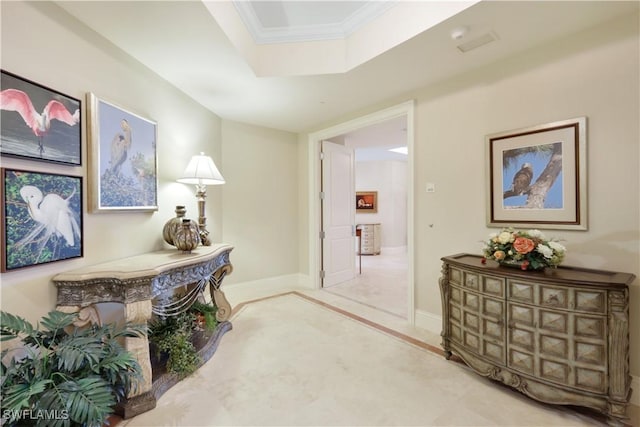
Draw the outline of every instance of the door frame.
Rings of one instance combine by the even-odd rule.
[[[407,119],[408,174],[407,179],[407,245],[408,267],[408,301],[407,320],[409,324],[415,325],[414,246],[414,115],[415,101],[411,100],[382,110],[309,134],[308,139],[308,222],[309,226],[308,245],[308,266],[312,288],[320,290],[322,283],[320,276],[320,271],[322,263],[322,256],[320,235],[321,227],[321,203],[320,199],[321,183],[320,173],[321,169],[320,156],[322,140],[327,139],[395,118],[406,115]]]

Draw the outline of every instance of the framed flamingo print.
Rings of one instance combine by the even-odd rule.
[[[54,162],[72,165],[81,165],[81,137],[82,133],[81,116],[81,101],[3,70],[0,76],[0,154],[36,160]]]
[[[21,268],[79,257],[83,256],[82,177],[1,168],[3,208],[2,213],[2,252],[1,271],[4,272]]]
[[[156,149],[157,127],[155,122],[97,97],[89,92],[87,99],[89,107],[90,136],[89,165],[91,212],[136,211],[157,211],[157,154]]]

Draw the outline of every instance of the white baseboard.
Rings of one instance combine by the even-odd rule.
[[[440,334],[442,330],[442,317],[422,310],[415,310],[415,326],[437,334]],[[632,386],[633,392],[630,401],[631,405],[640,406],[640,376],[636,376],[632,375],[631,388]]]
[[[407,253],[407,246],[398,246],[396,247],[381,247],[381,252],[385,254],[403,254]]]
[[[426,311],[415,309],[415,326],[424,329],[428,331],[439,335],[442,331],[442,316],[433,314]]]
[[[222,289],[232,305],[247,301],[261,298],[295,290],[306,290],[311,289],[310,279],[308,275],[297,273],[294,274],[278,276],[255,280],[222,285]]]

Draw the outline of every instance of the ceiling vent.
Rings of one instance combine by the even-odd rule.
[[[496,34],[492,32],[480,36],[467,42],[461,44],[456,47],[462,52],[465,53],[472,50],[492,42],[498,39]]]

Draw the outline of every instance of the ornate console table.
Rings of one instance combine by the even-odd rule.
[[[440,279],[443,313],[442,345],[447,359],[455,352],[479,374],[504,383],[535,399],[549,403],[591,407],[607,415],[612,424],[621,424],[626,418],[626,409],[631,393],[631,378],[629,370],[629,286],[636,276],[632,274],[568,267],[535,272],[499,266],[493,261],[482,264],[480,256],[460,254],[442,258],[442,275]]]
[[[124,320],[145,324],[153,314],[170,315],[178,313],[180,309],[188,306],[209,285],[211,296],[218,309],[216,315],[219,325],[219,335],[231,329],[228,319],[231,313],[231,307],[220,287],[225,275],[232,272],[229,255],[233,248],[225,243],[209,246],[200,246],[187,255],[175,249],[168,249],[82,268],[57,275],[53,280],[58,289],[57,309],[66,312],[80,312],[80,319],[90,322],[96,316],[92,305],[97,303],[114,302],[124,304]],[[154,408],[158,394],[153,391],[152,372],[148,338],[138,338],[125,338],[125,348],[136,356],[143,373],[143,379],[129,395],[123,409],[125,419]],[[179,306],[172,304],[167,296],[174,290],[183,287],[189,291]]]

